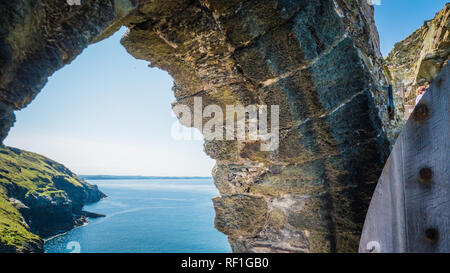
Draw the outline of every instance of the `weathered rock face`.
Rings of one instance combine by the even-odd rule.
[[[415,92],[418,87],[425,84],[426,82],[431,83],[448,61],[450,54],[450,4],[446,4],[443,10],[437,13],[435,18],[425,22],[424,25],[405,39],[396,44],[393,49],[386,58],[386,65],[392,78],[392,83],[397,88],[397,92],[404,91],[405,103],[413,105],[416,96]],[[402,110],[402,101],[399,99],[397,109]],[[403,94],[397,93],[397,97]]]
[[[179,1],[175,6],[184,11],[168,7],[159,10],[151,3],[138,8],[147,20],[132,26],[121,42],[134,57],[150,61],[152,65],[169,71],[176,83],[174,90],[177,102],[193,108],[194,96],[201,96],[204,104],[229,105],[280,105],[280,119],[281,137],[279,150],[273,153],[261,152],[249,141],[205,141],[205,152],[218,161],[213,174],[221,196],[214,199],[216,214],[216,228],[228,235],[233,251],[242,252],[278,251],[287,252],[351,251],[356,249],[365,211],[378,175],[389,150],[387,118],[384,107],[385,95],[379,87],[385,82],[380,70],[381,64],[377,33],[373,25],[372,8],[361,1]]]
[[[82,1],[82,6],[69,6],[59,1],[21,1],[2,4],[0,29],[1,41],[1,86],[0,99],[4,105],[0,121],[4,138],[13,120],[11,110],[25,107],[40,90],[49,75],[79,54],[84,47],[105,37],[123,23],[130,29],[121,41],[130,54],[170,73],[174,79],[175,105],[185,104],[192,109],[195,97],[201,97],[204,105],[280,105],[280,148],[273,152],[263,152],[253,141],[205,141],[205,152],[218,161],[212,173],[221,195],[214,199],[216,214],[216,227],[227,235],[234,252],[338,252],[357,251],[359,236],[371,195],[394,138],[386,107],[387,94],[382,88],[386,83],[383,73],[377,32],[373,20],[373,8],[364,0],[323,0],[319,1],[297,0],[244,0],[98,1]]]

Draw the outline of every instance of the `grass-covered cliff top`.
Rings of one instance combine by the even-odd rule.
[[[0,147],[0,187],[9,188],[14,187],[14,185],[19,187],[22,194],[26,195],[30,193],[36,193],[40,195],[47,195],[50,197],[55,198],[64,194],[64,191],[57,189],[51,179],[56,176],[63,176],[75,186],[82,188],[85,183],[68,169],[62,165],[43,156],[33,153],[14,148],[2,146],[4,147]]]
[[[63,176],[66,181],[68,181],[77,188],[90,188],[91,186],[80,179],[68,169],[62,165],[40,155],[10,147],[0,146],[0,251],[3,246],[9,247],[12,246],[19,250],[25,246],[39,239],[39,237],[30,232],[21,215],[17,209],[13,206],[9,199],[12,197],[19,200],[23,200],[30,194],[45,196],[52,199],[60,197],[67,197],[66,192],[57,188],[54,183],[52,178]]]

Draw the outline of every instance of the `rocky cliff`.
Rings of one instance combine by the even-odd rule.
[[[185,105],[192,110],[196,97],[202,97],[203,107],[210,105],[280,105],[280,140],[278,149],[271,152],[261,151],[257,142],[248,140],[206,141],[204,147],[206,153],[217,161],[213,174],[220,196],[214,199],[216,214],[216,227],[227,235],[234,252],[356,252],[362,226],[371,195],[395,137],[396,126],[391,124],[387,109],[387,92],[383,88],[387,83],[383,73],[383,62],[379,49],[378,35],[373,19],[373,7],[365,0],[172,0],[164,1],[142,0],[83,0],[80,5],[69,6],[63,1],[39,0],[0,1],[0,136],[5,137],[14,120],[12,111],[26,106],[35,97],[52,73],[75,58],[88,44],[100,41],[123,24],[130,29],[121,41],[130,54],[170,73],[174,79],[175,106]]]
[[[218,161],[212,173],[221,195],[213,200],[216,212],[216,227],[228,236],[234,252],[344,252],[355,251],[366,209],[376,181],[389,150],[389,125],[385,103],[387,95],[381,87],[386,82],[380,68],[382,61],[378,46],[378,37],[373,21],[373,8],[363,1],[182,1],[158,8],[149,3],[138,8],[143,21],[128,25],[130,29],[121,42],[131,54],[169,72],[175,80],[174,92],[177,99],[175,106],[181,104],[194,108],[194,97],[201,96],[205,105],[279,105],[280,109],[280,146],[276,152],[263,152],[253,141],[205,141],[205,152]]]
[[[446,4],[443,10],[439,11],[433,19],[423,22],[425,24],[405,39],[397,43],[385,59],[387,68],[396,91],[396,95],[404,99],[397,100],[397,109],[401,112],[398,114],[403,115],[403,103],[407,105],[414,105],[414,101],[416,97],[415,90],[420,86],[430,82],[438,75],[449,59],[450,53],[450,4]]]
[[[49,159],[39,155],[14,148],[2,146],[0,150],[0,252],[43,252],[43,242],[39,237],[47,237],[70,229],[85,222],[85,214],[82,210],[83,205],[100,200],[106,196],[94,186],[87,183],[79,178],[64,166]]]

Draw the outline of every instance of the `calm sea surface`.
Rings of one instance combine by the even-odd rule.
[[[211,179],[145,179],[141,180],[92,180],[87,182],[97,185],[108,197],[94,204],[85,206],[85,210],[108,215],[104,218],[90,219],[88,224],[46,241],[45,246],[45,253],[87,252],[112,253],[117,252],[130,252],[135,253],[144,252],[231,252],[226,236],[217,231],[214,227],[214,211],[211,198],[219,194],[218,193]]]

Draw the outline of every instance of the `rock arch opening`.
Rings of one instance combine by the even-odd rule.
[[[123,28],[111,37],[89,47],[69,65],[56,72],[30,106],[15,113],[16,121],[3,144],[42,154],[65,165],[78,174],[87,175],[107,174],[112,175],[209,176],[214,162],[203,153],[203,141],[176,141],[171,135],[171,128],[177,121],[171,110],[171,103],[175,100],[171,91],[173,80],[167,73],[156,68],[149,69],[146,62],[137,60],[128,54],[120,44],[120,39],[127,29]],[[191,162],[188,167],[185,162]]]
[[[177,103],[193,107],[194,97],[201,96],[205,104],[234,105],[262,104],[280,106],[280,147],[275,153],[265,153],[255,149],[249,141],[205,141],[204,151],[217,161],[212,174],[221,196],[214,199],[217,228],[227,235],[234,252],[337,252],[356,251],[365,214],[373,190],[394,138],[394,131],[389,122],[386,104],[387,96],[382,87],[385,83],[377,33],[373,20],[373,7],[363,0],[292,1],[235,1],[207,0],[140,1],[114,0],[81,1],[81,5],[69,5],[63,2],[22,0],[2,4],[2,37],[0,46],[1,66],[0,118],[1,136],[5,137],[13,120],[12,111],[26,106],[41,89],[49,75],[71,61],[89,44],[102,40],[124,25],[130,29],[122,39],[122,43],[130,54],[168,72],[175,79],[173,89]]]
[[[102,228],[114,234],[114,225],[133,218],[129,225],[120,225],[125,233],[120,232],[121,247],[128,251],[158,251],[153,247],[158,246],[162,252],[180,249],[192,251],[230,251],[225,236],[214,229],[213,209],[211,199],[217,192],[209,177],[214,162],[202,152],[202,141],[175,141],[171,135],[171,128],[178,120],[172,113],[170,106],[174,99],[171,90],[173,81],[167,73],[156,68],[149,69],[146,62],[137,60],[128,54],[119,42],[126,29],[121,29],[111,37],[87,48],[69,65],[54,73],[41,92],[28,107],[15,113],[17,120],[3,143],[8,146],[38,153],[65,165],[90,183],[97,185],[102,192],[108,196],[103,202],[85,205],[82,210],[103,214],[108,218],[90,219],[92,225],[70,231],[46,242],[45,251],[52,252],[66,251],[66,245],[76,238],[81,251],[120,251],[113,236],[109,237],[96,229],[100,221]],[[55,213],[48,207],[25,202],[36,215],[32,217],[24,216],[32,232],[46,238],[60,228],[64,230],[70,227],[70,220],[61,212]],[[151,231],[153,241],[144,241],[148,234],[142,234],[142,228]],[[5,170],[3,157],[0,161],[0,175],[4,175]],[[171,230],[180,237],[169,239],[166,234]],[[138,201],[130,203],[125,194],[133,195]],[[50,223],[55,218],[55,225],[44,230],[46,222]],[[107,236],[101,245],[96,246],[103,236]],[[70,189],[65,189],[74,203]],[[21,195],[13,196],[20,199],[24,200]],[[31,171],[22,166],[24,172]],[[42,224],[34,224],[38,219]],[[168,177],[180,177],[175,180]],[[53,202],[58,199],[51,196]],[[120,190],[121,194],[114,194]]]

